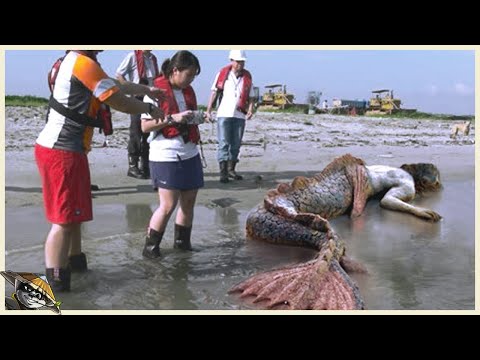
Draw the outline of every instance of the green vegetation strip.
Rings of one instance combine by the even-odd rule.
[[[419,119],[423,119],[444,120],[469,120],[474,121],[475,117],[472,115],[460,115],[440,114],[417,112],[399,111],[392,114],[380,114],[368,115],[372,117],[387,118],[398,118]]]
[[[438,114],[419,112],[399,111],[392,114],[381,114],[369,115],[370,117],[387,118],[397,118],[420,119],[457,120],[468,120],[475,121],[475,117],[472,115],[460,115]],[[29,95],[24,96],[12,95],[5,95],[5,106],[16,106],[31,107],[48,106],[48,99]],[[307,105],[302,106],[298,105],[284,109],[265,109],[259,108],[258,111],[262,111],[280,113],[307,113],[308,109]],[[206,110],[205,105],[199,105],[199,109]]]
[[[32,96],[28,95],[24,96],[10,95],[6,95],[5,98],[5,106],[14,106],[33,107],[44,106],[48,105],[48,99],[40,97]]]

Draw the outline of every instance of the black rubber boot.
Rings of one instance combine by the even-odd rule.
[[[71,272],[69,268],[46,268],[46,276],[49,283],[54,293],[59,292],[66,292],[70,291]]]
[[[164,232],[159,232],[153,229],[149,228],[148,233],[145,239],[145,245],[142,254],[144,257],[151,258],[158,258],[160,255],[160,243],[163,237]]]
[[[127,174],[127,176],[134,177],[132,178],[142,179],[144,178],[142,173],[138,167],[139,156],[129,156],[128,158],[129,164],[129,168]]]
[[[220,182],[224,183],[228,183],[229,182],[228,175],[227,161],[222,161],[219,163],[220,167]]]
[[[142,174],[144,179],[150,179],[150,174],[149,161],[148,156],[144,157],[143,155],[140,159],[139,164],[139,168]]]
[[[174,248],[184,250],[192,251],[191,242],[191,233],[192,227],[186,227],[181,225],[175,224],[174,229]]]
[[[80,254],[69,256],[69,263],[71,271],[72,272],[85,272],[88,270],[87,265],[87,261],[86,256],[82,251]]]
[[[235,168],[237,163],[237,161],[229,160],[228,163],[228,177],[233,179],[236,180],[242,180],[243,178],[243,176],[239,175],[235,172]]]

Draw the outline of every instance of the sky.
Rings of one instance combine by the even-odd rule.
[[[418,111],[460,115],[473,115],[475,111],[475,50],[247,50],[246,68],[252,73],[254,86],[260,86],[260,94],[265,91],[264,85],[277,83],[286,85],[288,92],[294,94],[296,103],[306,103],[309,90],[322,92],[321,101],[327,100],[330,104],[332,99],[367,100],[371,97],[371,91],[377,89],[393,89],[395,97],[401,99],[403,108],[416,108]],[[47,74],[55,60],[64,54],[63,50],[5,50],[5,95],[29,95],[48,97]],[[206,105],[215,75],[219,69],[229,63],[228,50],[191,50],[199,59],[201,66],[201,73],[192,83],[197,95],[198,103]],[[129,50],[107,50],[99,54],[98,59],[107,74],[114,77],[116,69]],[[175,50],[153,50],[158,59],[160,66],[164,59],[173,56]]]

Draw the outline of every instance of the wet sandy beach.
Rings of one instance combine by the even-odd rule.
[[[93,183],[101,188],[94,194],[94,220],[84,225],[84,249],[88,257],[90,270],[85,274],[73,275],[72,293],[59,295],[63,310],[75,309],[128,310],[223,310],[251,308],[226,293],[230,287],[259,271],[310,259],[315,254],[312,250],[245,241],[244,224],[249,210],[262,200],[267,190],[298,175],[309,176],[322,170],[334,157],[349,153],[364,160],[370,165],[378,164],[399,166],[405,163],[432,162],[440,169],[444,190],[415,199],[416,204],[434,209],[445,218],[436,225],[411,216],[381,209],[377,200],[370,201],[363,216],[353,222],[346,215],[332,221],[336,230],[345,241],[349,255],[367,265],[370,275],[354,276],[369,310],[397,309],[402,310],[474,310],[474,223],[475,206],[474,149],[475,128],[468,137],[449,139],[450,128],[454,121],[391,119],[323,115],[257,114],[248,122],[237,170],[245,176],[244,180],[222,185],[218,180],[218,165],[215,160],[216,130],[211,124],[202,125],[203,148],[207,164],[205,171],[205,188],[200,190],[196,206],[192,243],[195,251],[188,254],[172,250],[173,221],[169,224],[162,245],[162,258],[157,261],[144,260],[141,255],[146,227],[158,200],[148,181],[126,177],[127,163],[128,116],[114,113],[114,135],[109,138],[109,147],[102,147],[103,135],[95,134],[94,148],[89,155]],[[44,272],[43,243],[49,227],[44,217],[41,189],[33,154],[34,140],[43,126],[44,114],[36,109],[6,107],[5,174],[6,227],[5,232],[6,270]],[[12,290],[9,285],[5,290],[8,297]]]

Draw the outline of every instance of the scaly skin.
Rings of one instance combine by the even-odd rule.
[[[254,276],[231,289],[231,293],[241,292],[241,297],[253,296],[256,302],[264,302],[267,309],[364,309],[364,303],[359,293],[358,288],[342,268],[345,251],[344,245],[330,226],[328,219],[341,215],[353,206],[352,214],[361,214],[366,202],[372,191],[363,161],[348,154],[335,160],[320,173],[311,178],[296,177],[290,185],[281,183],[276,190],[269,191],[262,204],[253,209],[248,216],[246,228],[247,238],[280,244],[310,247],[319,250],[319,255],[308,263],[276,270]]]
[[[316,249],[320,252],[315,259],[306,263],[275,270],[254,276],[231,289],[231,293],[241,293],[241,298],[254,297],[253,301],[268,309],[364,309],[364,304],[357,287],[344,271],[367,272],[362,265],[345,256],[345,246],[331,227],[328,220],[351,210],[351,217],[359,216],[363,212],[367,199],[373,195],[385,192],[380,204],[383,208],[411,214],[426,221],[437,222],[443,218],[435,211],[406,203],[415,197],[417,192],[441,190],[440,174],[435,165],[426,163],[406,164],[399,168],[377,165],[367,167],[361,160],[348,154],[334,160],[320,173],[311,178],[297,177],[290,184],[281,184],[275,189],[268,192],[263,202],[251,211],[247,218],[246,230],[247,238],[273,243],[308,247]]]
[[[266,210],[263,204],[260,204],[249,213],[247,218],[246,233],[248,239],[253,239],[271,243],[296,246],[302,246],[319,250],[321,249],[322,245],[328,241],[328,232],[313,229],[310,227],[305,226],[294,220],[286,218],[280,215],[274,214]]]

